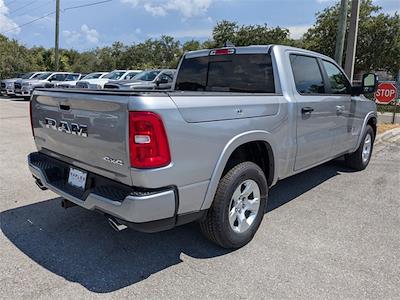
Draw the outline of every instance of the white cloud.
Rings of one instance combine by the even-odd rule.
[[[160,34],[162,33],[149,34],[148,36],[154,38],[159,38],[162,34],[174,37],[175,38],[208,38],[212,36],[212,29],[191,29],[189,30],[183,30],[173,31],[165,33]]]
[[[84,23],[81,27],[81,30],[86,39],[89,43],[98,43],[100,34],[95,29],[91,29],[85,24]]]
[[[144,4],[144,9],[149,13],[150,13],[154,16],[165,16],[167,14],[166,9],[162,6],[154,5],[149,3],[145,3],[147,4]]]
[[[9,12],[9,8],[5,5],[4,0],[0,0],[0,33],[17,34],[19,34],[21,30],[15,22],[8,16]]]
[[[212,0],[167,0],[162,3],[156,0],[121,0],[122,3],[130,4],[134,8],[141,6],[149,13],[155,16],[165,16],[168,12],[173,11],[177,11],[186,19],[199,15],[203,14],[207,11],[211,4]]]
[[[298,25],[294,26],[287,26],[287,27],[289,30],[291,38],[296,39],[298,39],[302,37],[303,35],[312,25]]]
[[[68,45],[69,44],[75,44],[84,42],[84,40],[89,43],[94,44],[99,42],[99,38],[100,34],[94,29],[90,29],[87,24],[83,24],[80,29],[80,31],[76,31],[64,30],[62,33],[64,38]]]
[[[81,34],[79,32],[75,31],[64,30],[62,33],[65,40],[68,44],[73,44],[78,42],[81,36]]]

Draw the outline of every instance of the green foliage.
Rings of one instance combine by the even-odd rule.
[[[202,43],[195,40],[188,41],[182,44],[170,36],[162,36],[158,39],[148,39],[140,43],[130,45],[126,45],[120,42],[116,42],[109,46],[82,52],[64,49],[60,49],[60,71],[88,72],[95,71],[107,71],[115,69],[124,69],[171,68],[175,68],[181,56],[187,51],[209,48],[222,47],[228,40],[237,46],[243,46],[255,44],[281,44],[310,49],[333,57],[339,16],[339,3],[337,3],[316,14],[316,22],[299,41],[290,38],[288,29],[279,27],[269,27],[265,24],[261,25],[241,25],[236,22],[223,20],[214,26],[212,39],[206,41]],[[356,58],[356,72],[365,72],[371,70],[383,70],[396,74],[400,68],[400,18],[398,14],[392,16],[381,13],[381,7],[372,4],[372,0],[362,0],[360,14],[359,31]],[[54,49],[46,49],[42,47],[28,48],[0,34],[0,78],[7,78],[18,72],[38,70],[53,70],[55,65],[54,60]]]
[[[356,55],[355,72],[362,72],[382,70],[387,71],[395,75],[400,67],[400,18],[398,14],[391,16],[386,14],[380,13],[381,7],[372,4],[372,0],[362,0],[360,8],[359,28]],[[325,54],[330,57],[334,57],[337,26],[339,18],[339,3],[336,4],[323,10],[316,15],[317,19],[315,24],[305,33],[302,43],[304,48]],[[350,18],[350,6],[348,10],[349,14],[348,23]]]
[[[239,26],[237,22],[232,22],[224,20],[216,24],[213,30],[213,35],[214,47],[221,47],[228,41],[232,42],[236,46],[258,45],[275,44],[291,45],[293,42],[289,37],[289,30],[279,27],[271,28],[266,25],[268,24],[258,25],[243,25]]]

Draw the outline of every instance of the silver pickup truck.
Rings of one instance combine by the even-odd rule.
[[[362,87],[353,87],[340,67],[330,58],[317,53],[295,48],[268,45],[204,50],[186,53],[179,64],[172,91],[157,92],[139,91],[36,89],[31,100],[31,121],[34,138],[38,151],[30,154],[28,158],[29,167],[39,188],[52,190],[63,198],[62,204],[65,208],[76,205],[103,213],[112,227],[118,231],[128,227],[147,232],[155,232],[193,221],[199,221],[201,229],[208,238],[223,247],[234,248],[243,246],[253,238],[264,216],[269,190],[277,181],[343,155],[348,166],[356,170],[363,170],[369,164],[376,132],[377,115],[375,103],[360,94],[374,92],[377,79],[374,74],[365,74]]]

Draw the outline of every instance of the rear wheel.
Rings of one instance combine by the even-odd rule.
[[[208,212],[205,219],[200,222],[201,229],[207,238],[219,245],[225,248],[238,248],[243,246],[249,242],[253,237],[261,222],[265,211],[268,189],[267,182],[264,173],[259,166],[252,162],[243,162],[233,167],[220,181],[213,203]]]
[[[374,132],[371,126],[367,124],[366,130],[364,134],[360,145],[358,149],[354,152],[345,156],[346,164],[351,168],[358,171],[363,170],[368,166],[372,153],[374,140],[375,138]]]

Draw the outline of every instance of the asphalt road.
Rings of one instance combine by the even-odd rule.
[[[400,197],[399,193],[400,167],[400,139],[377,145],[370,165],[365,171],[355,173],[345,168],[341,162],[332,162],[282,181],[272,189],[265,218],[253,241],[248,245],[236,251],[222,250],[204,239],[194,224],[155,234],[145,234],[127,230],[117,233],[111,229],[101,215],[76,207],[65,210],[61,208],[59,197],[50,191],[41,191],[36,187],[26,165],[26,155],[34,149],[29,122],[27,102],[0,99],[0,298],[7,299],[31,298],[54,299],[74,299],[103,297],[120,299],[124,297],[154,299],[240,298],[263,299],[271,298],[334,299],[344,298],[361,299],[379,299],[400,298]]]

